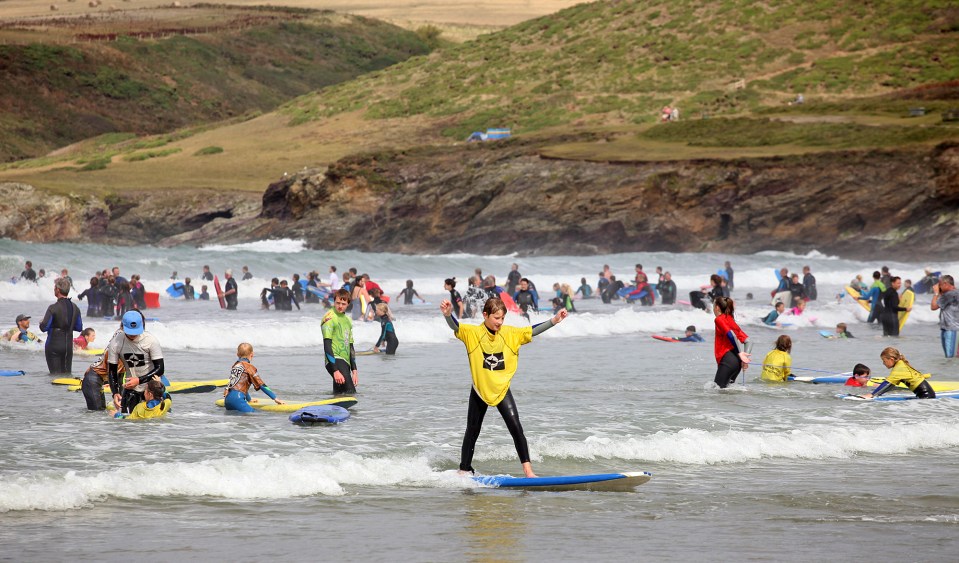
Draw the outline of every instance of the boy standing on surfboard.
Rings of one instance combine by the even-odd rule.
[[[453,304],[448,300],[443,300],[439,307],[455,336],[466,345],[472,379],[466,430],[461,451],[460,471],[473,473],[472,463],[475,447],[488,406],[497,407],[511,434],[526,477],[536,477],[531,466],[527,442],[519,418],[517,408],[509,387],[518,366],[518,356],[519,348],[567,317],[569,311],[562,309],[549,321],[530,327],[518,328],[503,324],[507,308],[501,299],[491,298],[485,304],[483,310],[484,323],[477,325],[461,325],[453,315]]]

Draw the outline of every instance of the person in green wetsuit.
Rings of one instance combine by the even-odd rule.
[[[325,367],[334,380],[333,391],[334,395],[352,395],[356,393],[356,386],[358,382],[358,372],[355,360],[355,352],[352,331],[352,321],[345,313],[351,301],[350,291],[341,288],[334,293],[334,306],[324,317],[321,324],[324,344]]]

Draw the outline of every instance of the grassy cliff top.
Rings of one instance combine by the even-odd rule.
[[[443,49],[299,99],[283,108],[294,124],[365,108],[369,119],[422,115],[446,121],[446,134],[458,137],[486,127],[506,126],[523,133],[555,125],[640,123],[654,120],[662,105],[678,104],[686,115],[736,113],[784,104],[801,92],[809,100],[842,100],[959,78],[959,13],[951,0],[888,0],[864,3],[859,0],[779,0],[770,3],[747,0],[655,0],[647,1],[607,1],[582,4],[455,47]]]

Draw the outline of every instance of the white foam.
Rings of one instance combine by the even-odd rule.
[[[297,253],[301,252],[307,249],[305,240],[283,239],[272,239],[232,245],[225,245],[217,244],[201,246],[196,250],[210,252],[249,252],[282,254]]]
[[[565,459],[617,459],[633,461],[698,465],[741,463],[764,459],[846,459],[861,455],[886,455],[903,454],[922,449],[952,449],[959,445],[959,424],[951,418],[924,422],[883,425],[881,429],[862,425],[808,425],[786,432],[754,432],[735,430],[715,431],[689,428],[676,431],[662,431],[646,436],[617,437],[605,435],[595,435],[580,441],[573,441],[557,438],[531,440],[531,453],[537,462],[547,457]],[[486,453],[484,459],[509,460],[516,456],[511,444],[496,447]],[[881,431],[883,439],[876,439],[877,431]]]
[[[131,465],[100,471],[42,471],[5,477],[0,483],[0,512],[27,510],[55,511],[84,508],[109,499],[138,499],[146,497],[175,495],[245,500],[260,499],[282,499],[315,495],[340,496],[346,493],[345,487],[361,485],[388,486],[400,485],[435,486],[450,488],[472,486],[469,480],[449,473],[433,471],[425,457],[387,457],[367,458],[344,452],[329,454],[305,452],[286,456],[253,455],[240,458],[223,458],[194,462],[175,462]]]

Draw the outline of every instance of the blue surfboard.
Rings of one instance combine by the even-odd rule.
[[[913,394],[898,393],[896,394],[889,394],[867,399],[857,395],[847,394],[837,394],[836,397],[846,400],[873,401],[897,401],[918,400],[918,397]],[[943,398],[959,399],[959,392],[944,392],[936,394],[936,399],[945,399]]]
[[[23,370],[0,370],[0,376],[21,376],[26,374]]]
[[[630,491],[636,487],[649,481],[652,475],[648,472],[625,472],[617,473],[540,477],[514,477],[509,475],[475,476],[471,478],[479,484],[487,487],[521,489],[550,490]]]
[[[315,405],[303,408],[291,414],[289,419],[293,424],[307,425],[311,425],[319,423],[340,423],[350,418],[350,414],[348,410],[342,407],[335,405]]]
[[[787,380],[792,381],[819,384],[834,384],[839,383],[841,384],[846,382],[852,374],[851,372],[844,374],[839,374],[832,376],[806,377],[804,376],[790,376]]]

